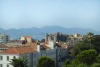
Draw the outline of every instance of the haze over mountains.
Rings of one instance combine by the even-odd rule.
[[[45,37],[45,34],[48,33],[50,34],[51,33],[61,32],[65,34],[74,34],[72,33],[86,34],[88,32],[93,32],[95,34],[100,34],[100,31],[96,31],[91,29],[87,29],[77,28],[66,28],[58,26],[46,26],[42,28],[32,27],[34,28],[27,28],[15,29],[11,29],[5,30],[1,28],[0,29],[0,33],[7,34],[12,38],[17,39],[18,39],[22,36],[25,35],[29,35],[33,37],[35,39],[39,39],[39,40]]]

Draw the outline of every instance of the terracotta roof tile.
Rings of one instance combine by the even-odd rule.
[[[24,46],[20,47],[16,47],[15,49],[19,52],[19,54],[31,53],[35,51],[34,50],[32,47],[28,46]]]
[[[29,46],[33,48],[35,50],[37,50],[37,42],[31,42],[33,43],[28,43],[23,46]]]
[[[1,53],[5,54],[23,54],[35,52],[35,51],[32,47],[28,46],[21,46],[19,47],[12,47],[7,50],[6,50]]]
[[[2,44],[0,44],[0,48],[8,48],[6,45]]]
[[[14,50],[16,49],[10,48],[9,49],[2,52],[0,53],[7,54],[20,54],[16,51]]]
[[[40,45],[46,49],[50,49],[51,48],[45,45]]]

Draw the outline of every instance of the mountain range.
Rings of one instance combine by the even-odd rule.
[[[75,34],[73,33],[85,34],[89,32],[93,32],[95,34],[100,34],[100,31],[96,31],[91,29],[87,29],[77,28],[66,28],[59,26],[44,26],[46,27],[39,28],[35,27],[31,28],[27,28],[13,29],[9,29],[5,30],[1,28],[0,29],[0,33],[9,35],[11,38],[15,39],[19,39],[21,36],[28,35],[32,36],[34,39],[38,39],[39,40],[45,38],[45,34],[47,33],[52,34],[58,32],[60,32],[66,34]]]

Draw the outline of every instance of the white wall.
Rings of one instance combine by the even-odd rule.
[[[10,67],[14,67],[8,63],[11,63],[8,61],[12,61],[10,60],[14,58],[14,56],[17,58],[20,56],[16,54],[12,55],[2,54],[0,54],[1,57],[2,55],[2,60],[0,60],[0,64],[4,65],[3,66],[3,67],[7,67],[8,64],[9,66]],[[7,56],[9,56],[9,60],[7,60]]]

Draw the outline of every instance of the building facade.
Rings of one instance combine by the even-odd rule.
[[[9,40],[9,36],[5,34],[0,34],[0,43],[7,43]]]

